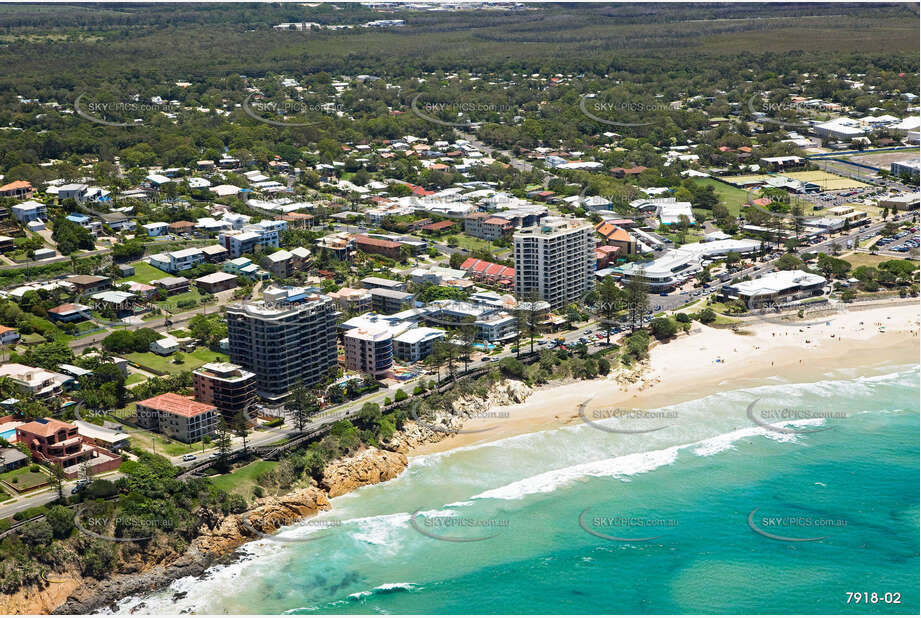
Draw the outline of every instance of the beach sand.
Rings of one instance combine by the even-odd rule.
[[[863,374],[872,374],[874,369],[897,364],[918,364],[921,349],[919,305],[914,303],[866,307],[849,307],[846,311],[829,315],[826,321],[808,326],[749,321],[737,330],[711,328],[694,322],[691,333],[653,347],[641,377],[633,383],[623,383],[615,374],[599,379],[546,386],[536,390],[524,403],[492,409],[489,416],[469,420],[462,429],[477,433],[461,433],[439,442],[422,446],[412,451],[409,456],[428,454],[583,422],[578,407],[585,402],[587,412],[601,408],[620,407],[647,410],[700,398],[716,392],[780,383],[817,382],[836,372],[859,369]]]

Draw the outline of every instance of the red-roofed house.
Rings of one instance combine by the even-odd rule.
[[[604,268],[617,257],[618,252],[620,251],[620,247],[609,245],[603,245],[595,249],[595,255],[598,269]]]
[[[451,228],[455,226],[456,222],[448,220],[443,220],[423,225],[421,228],[422,231],[437,233],[444,232]]]
[[[630,168],[624,168],[620,167],[616,168],[612,168],[610,171],[614,176],[618,178],[622,178],[627,175],[637,175],[649,169],[643,166],[637,166]]]
[[[469,258],[461,264],[460,269],[467,271],[470,276],[475,279],[497,282],[501,280],[513,281],[514,277],[514,269],[509,267],[473,258]]]
[[[218,412],[215,406],[195,401],[191,398],[172,393],[165,393],[136,403],[137,420],[140,425],[160,432],[167,436],[188,443],[200,440],[205,436],[216,432]]]
[[[400,259],[400,250],[401,244],[398,242],[361,235],[356,235],[353,240],[356,249],[368,253],[383,255],[393,259]]]
[[[19,180],[0,186],[0,197],[6,197],[18,199],[29,199],[33,196],[34,190],[30,182]]]
[[[19,425],[16,429],[17,441],[28,446],[35,459],[51,465],[58,464],[64,468],[67,478],[75,478],[79,473],[79,465],[88,461],[90,474],[96,474],[117,469],[122,461],[120,457],[99,446],[84,442],[84,438],[78,434],[78,426],[51,418],[43,418]]]

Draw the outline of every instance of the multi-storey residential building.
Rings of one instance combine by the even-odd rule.
[[[388,315],[402,311],[407,306],[412,307],[413,303],[413,295],[408,292],[382,288],[374,288],[369,291],[371,298],[373,310]]]
[[[246,253],[254,253],[256,248],[279,247],[279,226],[263,224],[272,222],[264,222],[256,225],[245,225],[242,232],[225,232],[218,235],[218,240],[228,251],[232,258],[237,258]],[[278,223],[286,225],[283,220]]]
[[[385,377],[390,371],[393,364],[393,337],[388,328],[355,328],[344,332],[343,339],[345,351],[346,366],[352,370],[370,374],[376,377]]]
[[[356,289],[345,287],[335,292],[329,293],[329,295],[340,310],[352,313],[364,313],[371,310],[372,304],[372,298],[370,292],[364,289]]]
[[[235,304],[228,307],[227,314],[230,361],[255,373],[258,393],[268,398],[277,398],[285,395],[296,385],[302,381],[308,385],[319,383],[337,362],[336,333],[333,302],[327,296],[309,296],[297,303],[264,301]]]
[[[256,378],[254,373],[246,370],[238,365],[226,362],[213,362],[204,365],[193,372],[193,385],[196,400],[213,405],[228,419],[241,412],[246,413],[256,399]]]
[[[188,248],[167,253],[161,253],[150,256],[150,265],[173,274],[191,269],[205,261],[205,256],[201,249],[195,248]]]
[[[139,425],[160,432],[169,437],[188,443],[194,442],[214,433],[217,428],[217,408],[212,404],[201,403],[175,393],[165,393],[136,403],[137,420]]]
[[[406,331],[393,339],[394,349],[394,355],[398,358],[411,362],[415,362],[423,359],[432,353],[434,342],[445,337],[445,331],[427,327],[418,327]]]
[[[469,214],[464,220],[464,230],[466,234],[476,237],[488,240],[496,240],[510,233],[514,230],[514,225],[512,221],[503,217],[480,212]]]
[[[539,225],[521,229],[513,235],[515,267],[515,294],[521,300],[533,295],[549,303],[551,307],[558,308],[578,299],[593,286],[595,265],[593,227],[587,220],[564,217],[545,217]]]

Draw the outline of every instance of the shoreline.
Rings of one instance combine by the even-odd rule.
[[[832,373],[898,364],[918,364],[921,349],[919,305],[913,303],[886,307],[859,307],[844,313],[829,316],[827,323],[805,327],[763,322],[740,323],[739,333],[730,328],[714,328],[694,323],[690,333],[651,347],[649,359],[632,371],[621,371],[602,378],[551,384],[540,387],[523,403],[492,408],[490,417],[478,417],[464,422],[463,433],[448,436],[442,441],[421,445],[408,453],[410,459],[490,442],[525,434],[584,423],[578,412],[579,405],[587,402],[586,409],[617,406],[648,410],[698,399],[722,390],[734,390],[787,382],[815,382],[826,378]],[[636,378],[633,382],[624,385],[618,378]]]
[[[410,422],[399,434],[404,447],[392,450],[363,449],[358,455],[331,463],[336,469],[333,486],[295,489],[289,493],[261,500],[260,510],[272,511],[280,508],[302,520],[330,507],[328,499],[364,486],[399,477],[414,458],[580,423],[578,405],[589,400],[589,409],[617,405],[646,410],[696,399],[724,390],[746,388],[781,382],[806,382],[824,379],[829,373],[919,362],[919,306],[913,304],[891,307],[867,307],[830,317],[828,323],[804,328],[763,322],[742,324],[739,332],[694,324],[690,333],[651,347],[648,360],[630,369],[620,367],[604,378],[554,383],[537,388],[521,403],[491,407],[487,414],[463,420],[462,429],[476,433],[438,434]],[[237,515],[218,521],[200,539],[210,537],[218,542],[204,551],[201,542],[194,542],[196,552],[140,572],[97,582],[90,594],[75,594],[79,581],[53,584],[40,592],[48,613],[82,613],[115,603],[129,595],[164,587],[186,575],[199,575],[215,564],[233,559],[242,545],[259,539],[241,528]],[[275,526],[266,526],[265,533],[274,532]],[[878,324],[885,324],[885,332],[880,332]]]

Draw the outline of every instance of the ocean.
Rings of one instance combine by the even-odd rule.
[[[164,590],[126,599],[103,613],[311,614],[316,613],[567,613],[919,613],[919,371],[917,366],[879,369],[871,376],[840,372],[814,383],[785,383],[723,392],[660,410],[652,431],[625,433],[623,419],[604,419],[414,459],[401,477],[332,500],[334,509],[309,523],[282,529],[277,540],[259,540],[243,546],[241,560],[209,569],[202,577],[180,579]]]

